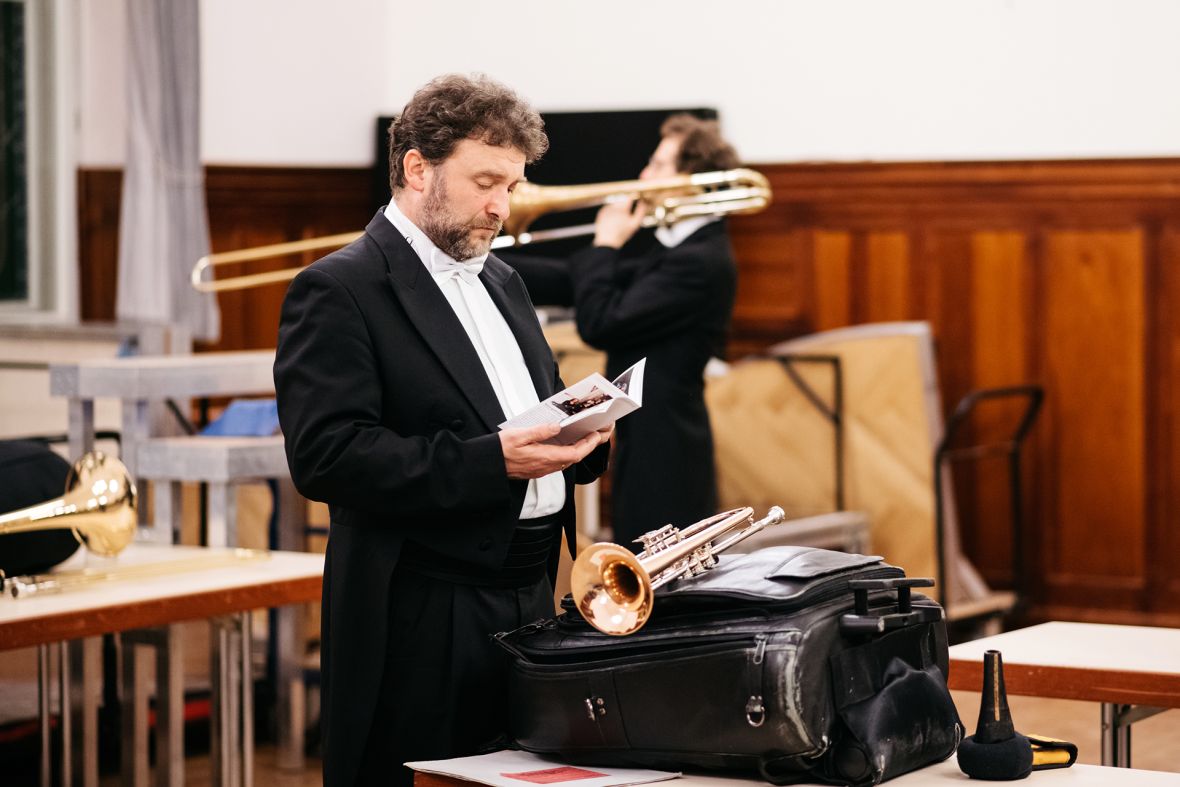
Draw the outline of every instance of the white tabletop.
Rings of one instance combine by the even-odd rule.
[[[951,646],[949,683],[952,689],[980,690],[983,653],[989,649],[1001,652],[1007,691],[1014,694],[1119,703],[1180,707],[1180,629],[1152,627],[1060,622],[1051,622]]]
[[[1069,768],[1038,771],[1029,776],[1035,787],[1119,787],[1126,785],[1133,787],[1177,787],[1180,783],[1180,773],[1162,772],[1075,764]],[[953,758],[904,775],[888,782],[891,787],[930,787],[955,784],[965,787],[982,783],[972,781],[958,769],[957,760]],[[765,787],[766,782],[747,777],[686,774],[673,780],[649,783],[651,787]],[[415,776],[415,787],[450,787],[472,783],[444,776],[418,772]]]
[[[1018,663],[1096,669],[1180,674],[1180,629],[1169,628],[1063,622],[1051,622],[955,645],[950,650],[951,659],[982,659],[986,650],[1000,650],[1005,665]]]
[[[84,566],[89,570],[106,571],[151,564],[162,567],[156,576],[111,579],[57,593],[18,598],[0,597],[0,650],[68,639],[287,604],[319,600],[325,558],[322,554],[269,551],[260,558],[234,559],[232,550],[191,547],[132,544],[114,559],[99,559],[81,550],[54,570],[58,574]]]

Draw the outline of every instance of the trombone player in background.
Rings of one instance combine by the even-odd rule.
[[[645,356],[644,407],[617,423],[618,439],[613,465],[611,521],[615,543],[631,546],[639,536],[662,525],[692,523],[717,512],[712,435],[704,398],[704,368],[710,357],[722,357],[736,292],[736,267],[724,220],[716,216],[691,217],[653,231],[639,229],[651,206],[641,201],[608,203],[597,214],[592,245],[563,260],[504,253],[500,255],[521,274],[535,304],[574,306],[577,330],[584,342],[607,353],[606,378],[611,379]],[[717,122],[677,113],[663,123],[660,142],[639,177],[646,180],[736,168],[740,162],[734,148],[722,138]]]
[[[358,240],[311,265],[293,280],[283,304],[274,371],[279,413],[292,478],[302,495],[328,503],[332,514],[323,590],[323,763],[325,787],[411,784],[412,775],[402,762],[473,755],[506,733],[508,656],[488,637],[553,614],[552,583],[563,531],[574,545],[574,483],[594,480],[606,467],[609,427],[568,446],[545,445],[557,426],[499,430],[496,425],[564,387],[522,281],[488,250],[509,212],[509,196],[548,143],[538,114],[509,89],[488,79],[449,75],[419,89],[390,129],[391,202],[374,216]]]

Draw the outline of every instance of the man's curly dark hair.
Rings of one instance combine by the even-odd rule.
[[[685,174],[733,169],[740,166],[740,160],[734,148],[721,136],[719,123],[714,120],[704,120],[687,113],[680,113],[668,117],[661,127],[661,137],[678,137],[681,142],[676,164],[677,172]]]
[[[448,74],[436,78],[418,90],[389,128],[390,183],[392,192],[396,193],[405,186],[403,162],[407,152],[416,148],[431,165],[438,165],[447,159],[460,141],[471,138],[489,145],[514,148],[524,153],[527,164],[536,161],[548,149],[548,141],[540,115],[511,89],[483,75]]]

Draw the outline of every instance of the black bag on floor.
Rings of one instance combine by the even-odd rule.
[[[802,780],[851,785],[874,784],[951,756],[962,736],[962,726],[946,686],[947,642],[941,606],[909,589],[933,584],[930,580],[905,578],[902,570],[874,557],[800,547],[774,547],[743,555],[721,555],[717,567],[697,577],[677,580],[658,590],[652,617],[640,631],[623,637],[604,635],[583,621],[567,596],[565,614],[496,637],[513,656],[510,734],[520,749],[555,755],[571,763],[672,769],[691,767],[753,772],[778,785]]]
[[[71,465],[41,442],[33,440],[0,440],[0,515],[63,497]],[[10,577],[43,572],[72,556],[81,544],[69,528],[0,534],[0,572]]]

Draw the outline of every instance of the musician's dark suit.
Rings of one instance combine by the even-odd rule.
[[[527,482],[508,480],[497,426],[505,417],[466,332],[423,263],[389,221],[379,212],[358,241],[312,265],[293,281],[283,306],[275,368],[280,418],[293,479],[304,496],[330,504],[331,526],[323,593],[323,690],[325,785],[336,787],[380,777],[365,751],[388,649],[405,644],[389,624],[391,577],[407,542],[476,569],[498,569],[503,563],[523,502]],[[543,399],[560,387],[555,365],[520,277],[498,259],[489,255],[480,278],[516,338],[539,397]],[[574,542],[573,481],[589,481],[606,468],[606,445],[566,472],[566,504],[558,516],[571,546]],[[397,750],[388,748],[386,778],[398,769]],[[482,631],[477,642],[453,642],[456,653],[487,643]],[[443,709],[447,712],[483,713],[479,707]],[[556,564],[558,544],[550,552],[551,576]],[[409,756],[432,759],[434,751]]]
[[[574,304],[578,332],[586,343],[607,352],[607,376],[610,380],[646,355],[642,408],[617,423],[617,452],[613,462],[611,522],[616,542],[625,543],[663,524],[685,525],[717,512],[712,439],[704,397],[703,370],[710,356],[722,356],[736,292],[736,266],[723,220],[706,224],[675,247],[666,248],[649,232],[640,232],[619,250],[594,246],[576,252],[568,261],[505,255],[507,261],[519,270],[536,303]]]

